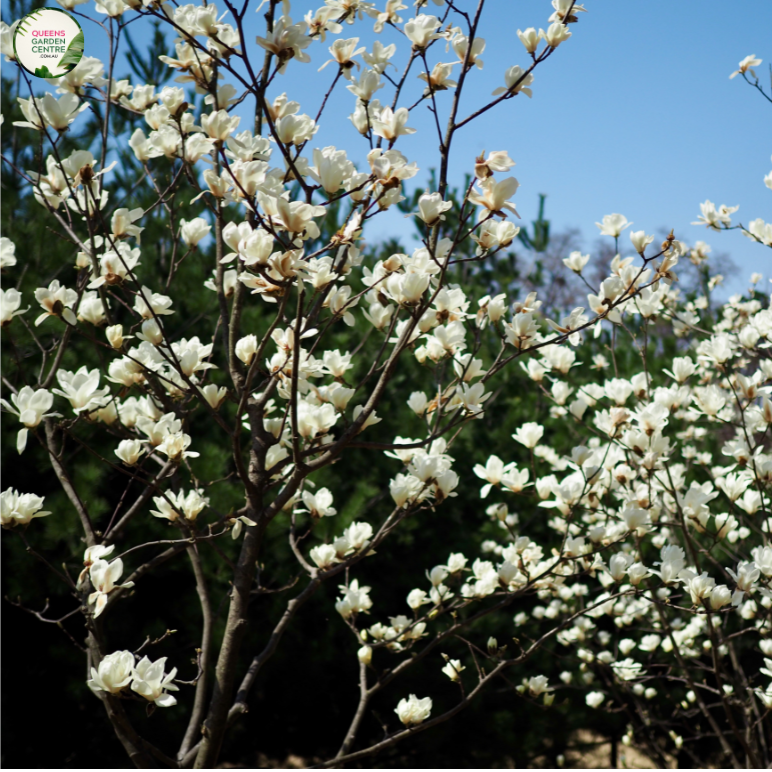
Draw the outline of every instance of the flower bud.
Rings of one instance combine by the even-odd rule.
[[[113,348],[118,349],[122,348],[124,340],[123,331],[123,327],[120,323],[106,328],[105,333],[109,343]]]
[[[244,364],[249,365],[252,361],[257,350],[258,346],[257,337],[253,334],[243,337],[236,343],[235,350],[236,355]]]

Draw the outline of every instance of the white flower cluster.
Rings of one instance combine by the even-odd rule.
[[[270,0],[265,34],[255,38],[265,63],[253,69],[241,14],[229,22],[215,3],[174,5],[161,0],[94,0],[112,30],[125,14],[159,19],[176,30],[175,56],[160,56],[180,85],[131,84],[90,56],[52,85],[58,93],[17,99],[24,118],[14,126],[38,132],[44,157],[37,172],[17,170],[72,246],[76,270],[35,287],[36,327],[57,339],[51,349],[27,326],[20,289],[0,293],[0,324],[36,343],[43,360],[37,380],[24,376],[0,404],[21,423],[15,445],[22,454],[31,435],[43,445],[86,531],[88,545],[75,589],[91,625],[133,582],[121,583],[123,559],[109,560],[128,520],[140,513],[168,521],[184,538],[131,546],[173,543],[165,558],[187,551],[205,608],[199,543],[247,531],[234,571],[224,638],[235,648],[218,662],[218,682],[233,682],[250,593],[260,593],[266,529],[283,530],[307,584],[303,601],[324,581],[340,575],[335,609],[356,639],[363,700],[430,654],[466,703],[508,667],[518,669],[516,693],[548,708],[563,687],[579,687],[587,707],[620,710],[620,695],[633,695],[642,722],[667,697],[666,715],[713,716],[703,696],[732,716],[760,716],[757,703],[772,709],[771,659],[772,307],[757,287],[716,309],[707,295],[686,296],[676,283],[687,260],[703,271],[711,247],[629,230],[630,257],[619,237],[633,224],[616,212],[596,224],[617,253],[591,285],[588,256],[574,250],[561,261],[591,291],[561,316],[539,292],[488,282],[478,298],[458,270],[459,263],[491,263],[518,238],[515,163],[505,149],[462,160],[471,177],[465,192],[454,197],[447,177],[454,131],[521,93],[533,97],[534,70],[568,40],[583,6],[571,0],[554,0],[545,28],[516,30],[530,64],[509,66],[491,100],[465,119],[458,110],[463,85],[481,72],[486,44],[465,12],[441,0],[442,17],[424,13],[425,0],[404,20],[400,1],[330,0],[293,23],[290,0]],[[465,512],[464,542],[441,563],[427,556],[402,613],[362,625],[374,613],[378,592],[355,575],[359,562],[376,562],[381,543],[407,519],[427,516],[476,479],[483,481],[477,511]],[[420,164],[408,156],[415,107],[425,102],[437,120],[442,169],[434,187],[414,199],[420,244],[411,251],[392,246],[375,258],[361,240],[370,220],[404,202],[405,183],[416,178]],[[64,439],[85,430],[111,436],[109,467],[146,487],[134,505],[119,504],[106,530],[96,530],[68,474]],[[65,156],[59,139],[99,95],[107,138],[111,112],[130,122],[129,162],[154,185],[159,200],[150,208],[112,205],[109,154],[79,148]],[[394,468],[381,494],[392,510],[378,523],[363,510],[332,536],[326,519],[350,511],[322,470],[357,452],[384,452]],[[122,650],[103,657],[92,642],[91,690],[114,695],[136,694],[161,707],[175,705],[175,670]],[[454,442],[465,425],[492,413],[506,366],[533,400],[508,446],[473,459]],[[277,85],[324,43],[335,75],[318,111],[307,113]],[[203,733],[204,704],[195,698],[196,766],[214,767],[231,708],[218,692]],[[234,463],[224,479],[210,479],[193,446],[196,410],[207,416]],[[329,97],[340,82],[352,107],[344,127],[365,152],[315,142]],[[190,320],[174,279],[195,260],[206,261],[212,312]],[[2,526],[22,536],[32,519],[47,515],[41,497],[10,488],[2,493]],[[164,277],[154,275],[142,234],[164,210],[174,245]],[[419,730],[432,714],[434,699],[411,694],[394,709],[403,727],[388,743]],[[405,384],[413,437],[379,436],[397,383]],[[366,19],[377,34],[398,27],[408,62],[398,78],[397,45],[331,37]],[[293,598],[239,692],[239,704],[302,602]],[[534,670],[530,656],[548,646],[560,647],[566,669],[556,678]],[[698,222],[717,232],[731,228],[734,208],[706,200]],[[495,611],[520,650],[514,655],[474,624]],[[246,506],[218,513],[216,484],[240,485]],[[772,225],[757,217],[741,229],[756,244],[772,248]],[[740,645],[767,656],[757,673],[740,669]],[[17,268],[16,245],[0,239],[0,268]],[[0,23],[0,51],[14,62],[13,27]],[[256,120],[246,128],[235,108],[254,98]],[[445,138],[438,122],[450,89],[455,94]],[[489,537],[477,545],[470,525],[478,515]],[[447,653],[461,629],[469,639],[454,659]],[[756,78],[751,55],[734,75]],[[52,412],[55,396],[70,404],[71,415]],[[742,727],[745,747],[762,718]],[[384,679],[381,659],[399,658]],[[633,356],[616,362],[621,340]],[[183,202],[187,218],[179,220],[172,201]],[[201,531],[202,511],[218,518]],[[88,0],[57,0],[69,10]],[[673,344],[665,357],[659,338]]]
[[[127,687],[158,707],[171,707],[177,703],[176,698],[167,692],[180,690],[173,682],[178,670],[174,667],[168,674],[164,672],[167,657],[163,657],[153,662],[146,655],[139,662],[135,662],[135,655],[128,651],[117,651],[104,657],[100,662],[98,668],[91,667],[91,679],[86,683],[95,693],[104,692],[115,695],[120,693]]]

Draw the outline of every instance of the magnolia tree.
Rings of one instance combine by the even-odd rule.
[[[641,748],[659,765],[679,750],[699,766],[706,741],[723,765],[767,767],[772,759],[771,547],[770,543],[772,319],[768,298],[753,289],[716,310],[703,293],[688,299],[675,282],[684,263],[703,264],[710,248],[630,230],[624,215],[608,214],[598,226],[619,252],[599,285],[589,283],[588,256],[573,252],[562,262],[587,287],[586,303],[550,320],[535,293],[520,298],[514,290],[475,296],[456,277],[496,262],[517,237],[514,166],[506,147],[476,158],[464,150],[464,135],[515,98],[531,97],[537,68],[557,66],[585,8],[569,0],[552,0],[552,12],[517,34],[523,46],[487,100],[479,96],[486,17],[485,0],[419,0],[413,10],[398,1],[331,0],[293,22],[289,0],[195,5],[133,0],[57,0],[78,15],[94,11],[109,40],[109,62],[87,57],[45,93],[19,68],[23,141],[39,148],[34,171],[3,162],[33,193],[52,231],[70,247],[74,265],[35,279],[34,299],[9,286],[21,280],[23,246],[2,238],[2,321],[7,352],[17,363],[3,374],[5,421],[20,455],[40,446],[81,524],[83,553],[36,549],[41,528],[68,512],[47,510],[42,496],[8,487],[2,492],[2,524],[11,540],[65,584],[82,621],[86,680],[135,766],[212,767],[289,627],[326,592],[336,593],[337,624],[356,642],[351,686],[360,696],[338,750],[318,766],[344,767],[450,720],[495,686],[545,709],[565,703],[626,716],[625,742]],[[450,554],[424,554],[423,581],[397,606],[383,607],[360,573],[399,531],[482,481],[477,507],[497,524],[498,537]],[[113,623],[128,615],[143,638],[143,583],[170,560],[188,563],[191,596],[200,599],[199,643],[177,662],[152,655],[159,641],[119,640]],[[534,420],[519,425],[505,453],[478,465],[453,453],[461,435],[490,409],[510,369],[531,387]],[[383,496],[344,527],[327,527],[343,502],[318,482],[331,465],[385,453],[392,470]],[[181,85],[163,87],[116,78],[126,26],[141,18],[158,20],[176,38],[174,55],[159,57]],[[434,166],[436,189],[421,194],[414,214],[422,241],[413,253],[366,257],[363,239],[370,221],[402,202],[404,182]],[[76,452],[127,486],[111,517],[95,514],[71,471]],[[113,161],[126,140],[154,203],[146,209],[107,196]],[[283,613],[272,619],[255,599],[268,588],[266,544],[278,536],[289,545]],[[186,713],[187,730],[156,745],[141,735],[136,704]],[[194,321],[176,316],[177,286],[204,262],[209,309]],[[736,208],[703,203],[700,221],[715,231],[738,228],[763,247],[772,247],[772,223],[731,224]],[[416,111],[428,111],[437,157],[410,159],[400,149]],[[162,275],[139,238],[151,216],[163,219],[174,247]],[[231,453],[230,472],[219,478],[199,458],[197,435],[206,431]],[[385,406],[405,405],[422,429],[410,438],[380,432]],[[99,132],[87,148],[66,146],[82,112],[98,117]],[[360,732],[375,695],[390,711],[381,740]],[[227,601],[216,609],[204,558],[230,577]],[[420,693],[410,682],[429,668],[453,681],[439,694]],[[313,106],[292,101],[293,76],[322,82]],[[449,193],[450,154],[471,180],[454,205]],[[350,147],[317,147],[313,138],[325,120]],[[334,90],[350,91],[350,116],[333,115],[326,107]],[[676,354],[662,366],[653,332],[674,336]],[[546,674],[533,663],[543,651],[560,651],[560,672]],[[224,512],[214,504],[222,487],[237,488],[241,504]],[[144,539],[151,518],[169,520],[169,538]],[[737,71],[764,94],[752,68],[760,61],[748,56]],[[359,46],[354,27],[395,42]],[[245,645],[250,625],[269,632],[257,650]],[[619,351],[634,352],[635,368],[625,376],[616,364]],[[3,54],[13,63],[12,26],[2,25]],[[567,441],[544,427],[547,423],[571,426]],[[180,220],[178,202],[193,206],[197,216]],[[482,632],[499,619],[501,640]]]

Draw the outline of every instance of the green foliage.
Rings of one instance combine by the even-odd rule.
[[[541,253],[545,252],[549,244],[549,236],[550,224],[549,220],[544,219],[544,207],[546,194],[539,194],[539,211],[537,219],[532,222],[532,235],[528,234],[527,228],[521,227],[518,237],[525,247],[537,253]]]

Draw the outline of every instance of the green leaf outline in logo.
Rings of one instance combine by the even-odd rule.
[[[44,7],[31,12],[23,17],[14,32],[13,41],[14,54],[17,64],[33,76],[49,79],[57,79],[74,69],[81,60],[84,54],[85,40],[83,31],[78,21],[67,12],[58,8]],[[26,37],[32,29],[32,22],[36,21],[44,11],[53,11],[64,14],[78,26],[79,32],[69,44],[65,53],[54,68],[67,70],[59,75],[52,74],[46,65],[39,67],[34,71],[30,70],[21,62],[16,47],[16,37]]]
[[[83,55],[84,47],[84,35],[82,29],[69,45],[64,55],[57,64],[57,67],[61,69],[67,69],[68,72],[74,68],[80,61]]]

